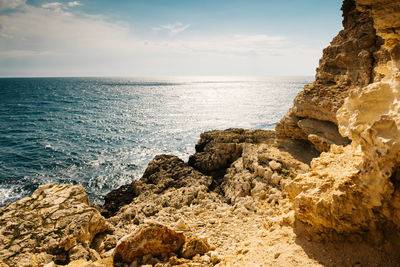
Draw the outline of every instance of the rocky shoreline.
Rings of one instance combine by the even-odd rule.
[[[343,29],[324,51],[314,83],[308,86],[296,97],[293,107],[277,126],[275,131],[234,129],[202,133],[196,147],[196,152],[185,162],[173,155],[158,155],[149,164],[142,177],[107,194],[104,205],[100,207],[90,202],[83,187],[79,185],[60,185],[50,184],[41,186],[30,196],[0,208],[0,267],[11,266],[159,266],[400,266],[400,218],[400,64],[400,3],[395,0],[343,0]]]

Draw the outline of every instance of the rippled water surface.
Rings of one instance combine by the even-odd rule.
[[[214,129],[224,129],[233,127],[271,129],[288,110],[295,96],[304,85],[312,81],[311,77],[284,77],[280,78],[190,78],[158,79],[102,78],[22,78],[0,79],[0,206],[29,194],[39,185],[51,182],[60,183],[82,183],[92,200],[99,203],[107,192],[140,177],[148,162],[156,155],[162,153],[174,154],[185,160],[194,152],[194,146],[201,132]]]

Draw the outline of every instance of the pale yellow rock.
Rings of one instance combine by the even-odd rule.
[[[78,246],[82,247],[83,251],[86,251],[95,236],[100,233],[111,231],[111,227],[95,208],[91,207],[89,200],[84,189],[81,185],[61,185],[49,184],[40,187],[30,196],[23,199],[0,208],[0,260],[8,258],[9,262],[18,266],[29,265],[29,262],[40,264],[46,264],[52,261],[53,257],[66,258],[73,249]],[[38,252],[43,252],[37,255],[33,254]]]
[[[148,225],[143,225],[136,231],[122,238],[118,243],[113,252],[113,259],[115,263],[130,263],[147,255],[157,256],[165,253],[169,253],[178,251],[185,241],[185,236],[181,233],[176,232],[160,224],[150,224]]]
[[[398,78],[400,57],[400,32],[396,29],[400,28],[400,2],[389,0],[370,1],[366,0],[346,0],[343,5],[344,15],[344,30],[324,53],[324,57],[318,70],[315,86],[319,79],[330,79],[325,68],[332,51],[336,52],[335,64],[342,64],[350,78],[345,91],[339,93],[333,90],[327,95],[337,104],[335,110],[335,119],[319,117],[314,113],[321,110],[316,109],[311,112],[312,104],[307,103],[307,96],[312,95],[319,104],[324,103],[321,93],[331,86],[306,88],[296,99],[293,116],[327,120],[337,124],[341,135],[349,138],[353,144],[343,147],[334,145],[338,141],[330,142],[330,138],[323,137],[327,130],[315,135],[315,130],[308,131],[309,127],[298,121],[298,125],[320,151],[330,147],[330,151],[311,161],[311,172],[299,175],[291,182],[285,182],[283,187],[294,203],[296,219],[307,224],[314,237],[327,238],[334,236],[357,234],[367,236],[376,242],[382,242],[384,235],[389,236],[391,240],[400,240],[399,199],[398,185],[400,181],[398,173],[400,162],[400,85]],[[351,63],[340,62],[339,58],[348,53],[335,46],[341,41],[339,37],[350,39],[372,26],[374,31],[368,30],[370,35],[376,35],[374,45],[374,64],[367,64],[369,79],[359,75],[360,80],[354,80],[355,76],[351,76]],[[362,58],[368,54],[364,50],[357,54]],[[362,17],[363,24],[353,24]],[[350,49],[355,51],[360,48],[356,46]],[[334,79],[337,84],[338,74]],[[346,29],[350,25],[357,26]],[[392,30],[388,30],[389,24]]]
[[[193,257],[198,254],[202,255],[209,251],[210,250],[210,246],[207,241],[208,240],[196,237],[192,237],[187,240],[186,241],[182,248],[181,252],[183,257],[189,259]]]

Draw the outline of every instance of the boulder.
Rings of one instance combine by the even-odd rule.
[[[176,232],[160,224],[143,224],[136,231],[122,238],[118,243],[113,254],[114,263],[126,263],[130,264],[136,260],[141,260],[143,256],[149,255],[154,256],[159,256],[162,254],[168,254],[172,252],[177,252],[185,242],[185,236],[181,233]]]
[[[202,255],[206,253],[210,250],[210,246],[206,240],[201,238],[196,237],[192,237],[187,240],[183,246],[181,251],[181,255],[185,258],[190,259],[196,255],[198,255],[196,254]]]

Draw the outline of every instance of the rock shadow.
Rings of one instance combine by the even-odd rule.
[[[347,237],[341,236],[338,238],[330,239],[327,241],[314,240],[311,235],[306,230],[311,228],[298,221],[296,221],[294,231],[297,236],[295,241],[304,251],[309,257],[315,260],[320,264],[327,267],[336,266],[364,266],[373,267],[384,266],[389,267],[400,266],[400,247],[392,245],[391,243],[385,240],[382,244],[378,244],[374,245],[364,240],[359,236],[351,236]]]

